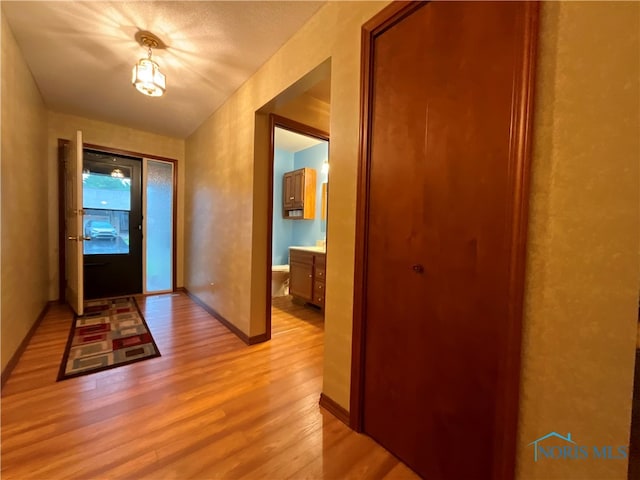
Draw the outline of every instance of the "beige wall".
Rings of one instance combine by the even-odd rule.
[[[542,11],[536,113],[523,354],[523,367],[518,462],[520,479],[626,479],[626,461],[533,461],[533,449],[526,444],[551,431],[570,433],[580,445],[606,444],[623,445],[628,444],[639,286],[638,257],[639,228],[640,96],[639,91],[640,69],[640,7],[638,3],[549,2]]]
[[[80,129],[83,133],[83,142],[145,154],[161,156],[178,160],[177,251],[177,287],[183,286],[184,230],[184,144],[184,140],[143,131],[101,121],[55,112],[48,112],[48,148],[47,152],[49,173],[49,242],[50,246],[49,267],[49,279],[50,285],[49,298],[54,299],[58,297],[58,257],[59,253],[58,234],[57,142],[59,138],[68,139],[75,138],[75,132]]]
[[[2,15],[1,97],[1,213],[1,361],[3,370],[48,301],[48,262],[47,223],[44,219],[47,211],[47,162],[46,155],[47,121],[46,109],[39,91],[17,45],[6,19]]]
[[[518,445],[518,478],[623,478],[627,461],[533,463],[530,442],[549,431],[570,432],[583,444],[626,444],[628,440],[639,279],[638,236],[638,4],[545,3],[541,20],[541,38],[534,142],[532,196],[524,337],[521,416]],[[187,140],[185,285],[247,334],[260,334],[264,302],[264,252],[259,248],[266,239],[262,185],[265,166],[254,164],[254,143],[255,111],[325,59],[331,57],[331,177],[325,329],[324,393],[346,408],[349,404],[360,67],[360,28],[384,3],[328,3]]]
[[[308,94],[304,93],[281,106],[276,107],[269,113],[274,113],[287,118],[297,121],[326,132],[330,131],[330,105]]]
[[[348,405],[349,387],[351,323],[353,286],[354,224],[358,135],[360,26],[387,2],[335,2],[325,6],[186,141],[187,173],[185,273],[185,286],[248,335],[258,335],[264,330],[264,278],[265,252],[252,246],[266,245],[266,219],[257,216],[266,210],[265,165],[254,165],[255,113],[284,90],[327,59],[331,57],[331,184],[329,205],[341,205],[329,212],[327,263],[325,370],[325,393],[343,405]]]

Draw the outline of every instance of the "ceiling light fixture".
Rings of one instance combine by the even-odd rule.
[[[136,41],[142,46],[147,48],[148,58],[141,58],[133,68],[132,73],[132,84],[138,91],[148,96],[162,96],[166,90],[166,80],[165,75],[161,73],[158,64],[152,60],[152,48],[161,49],[166,48],[166,45],[156,36],[152,33],[147,31],[138,31],[135,36]]]

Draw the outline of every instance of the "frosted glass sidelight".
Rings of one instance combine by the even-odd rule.
[[[172,290],[173,286],[173,163],[151,160],[147,160],[145,193],[146,201],[146,211],[144,216],[146,220],[146,253],[145,257],[146,277],[145,292],[156,292]]]

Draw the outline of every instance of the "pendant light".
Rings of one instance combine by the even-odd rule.
[[[135,88],[144,95],[156,97],[161,96],[166,92],[166,80],[165,75],[161,73],[159,66],[156,62],[152,60],[152,48],[161,49],[167,46],[156,36],[150,32],[142,31],[138,31],[135,36],[136,39],[140,45],[147,48],[147,58],[141,58],[132,70],[132,83]]]
[[[124,174],[121,169],[117,168],[116,168],[110,173],[111,177],[123,179],[124,178]]]

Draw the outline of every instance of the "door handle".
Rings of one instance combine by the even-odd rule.
[[[91,237],[83,236],[68,236],[67,239],[73,241],[81,241],[79,242],[86,241],[90,241],[91,239]]]
[[[417,273],[421,274],[424,273],[424,267],[420,264],[416,264],[411,267],[414,272]]]

